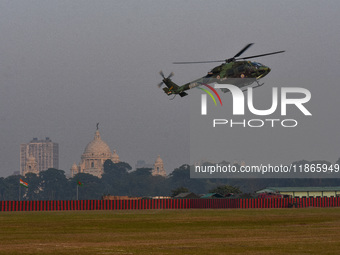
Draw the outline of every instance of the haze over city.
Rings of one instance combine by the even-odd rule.
[[[176,97],[172,102],[157,85],[162,79],[158,72],[162,69],[165,74],[174,73],[173,81],[180,85],[203,76],[218,64],[185,65],[172,65],[176,61],[196,61],[222,59],[231,57],[248,43],[255,43],[246,55],[252,55],[281,50],[285,50],[285,54],[255,59],[271,68],[271,73],[263,79],[264,87],[305,87],[313,95],[307,107],[313,115],[298,128],[282,133],[282,129],[246,134],[240,129],[225,133],[231,137],[226,149],[226,160],[244,160],[248,163],[260,163],[263,159],[286,162],[303,159],[336,161],[340,157],[339,128],[339,90],[338,72],[340,36],[338,31],[340,2],[336,1],[169,1],[0,1],[0,142],[0,176],[7,176],[19,170],[20,143],[27,143],[35,137],[42,139],[46,137],[59,144],[59,168],[67,173],[74,162],[78,163],[86,146],[93,138],[98,121],[102,139],[119,154],[121,160],[128,163],[133,167],[140,158],[152,164],[160,154],[168,173],[181,165],[189,162],[189,99]],[[189,93],[201,93],[192,89]],[[224,94],[226,100],[232,99]]]

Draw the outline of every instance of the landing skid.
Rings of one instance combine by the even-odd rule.
[[[176,96],[178,94],[175,94],[174,97],[169,99],[169,100],[173,100]]]
[[[259,87],[264,85],[264,83],[260,84],[258,80],[256,80],[256,82],[258,85],[252,88],[254,88]]]
[[[180,92],[182,93],[177,93],[182,97],[189,95],[185,92]],[[174,94],[174,97],[169,100],[173,100],[176,96],[178,94]]]
[[[258,80],[256,80],[257,85],[251,88],[255,88],[260,87],[264,85],[264,83],[261,84],[261,82],[260,84]],[[241,91],[244,92],[248,90],[246,89],[244,90]]]

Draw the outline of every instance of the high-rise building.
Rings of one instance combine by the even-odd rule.
[[[44,140],[38,140],[37,138],[33,138],[29,143],[20,145],[20,174],[24,175],[31,172],[36,173],[52,168],[59,169],[59,148],[58,144],[51,141],[49,137]]]

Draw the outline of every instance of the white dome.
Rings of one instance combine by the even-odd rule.
[[[95,155],[102,156],[106,155],[107,156],[111,156],[111,151],[108,145],[101,139],[99,131],[97,130],[95,134],[95,136],[93,140],[89,143],[88,144],[85,149],[84,154]]]

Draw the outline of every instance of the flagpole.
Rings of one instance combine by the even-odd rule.
[[[21,184],[19,182],[19,200],[20,202],[21,192]]]
[[[77,183],[77,202],[78,200],[78,187],[79,185]]]

